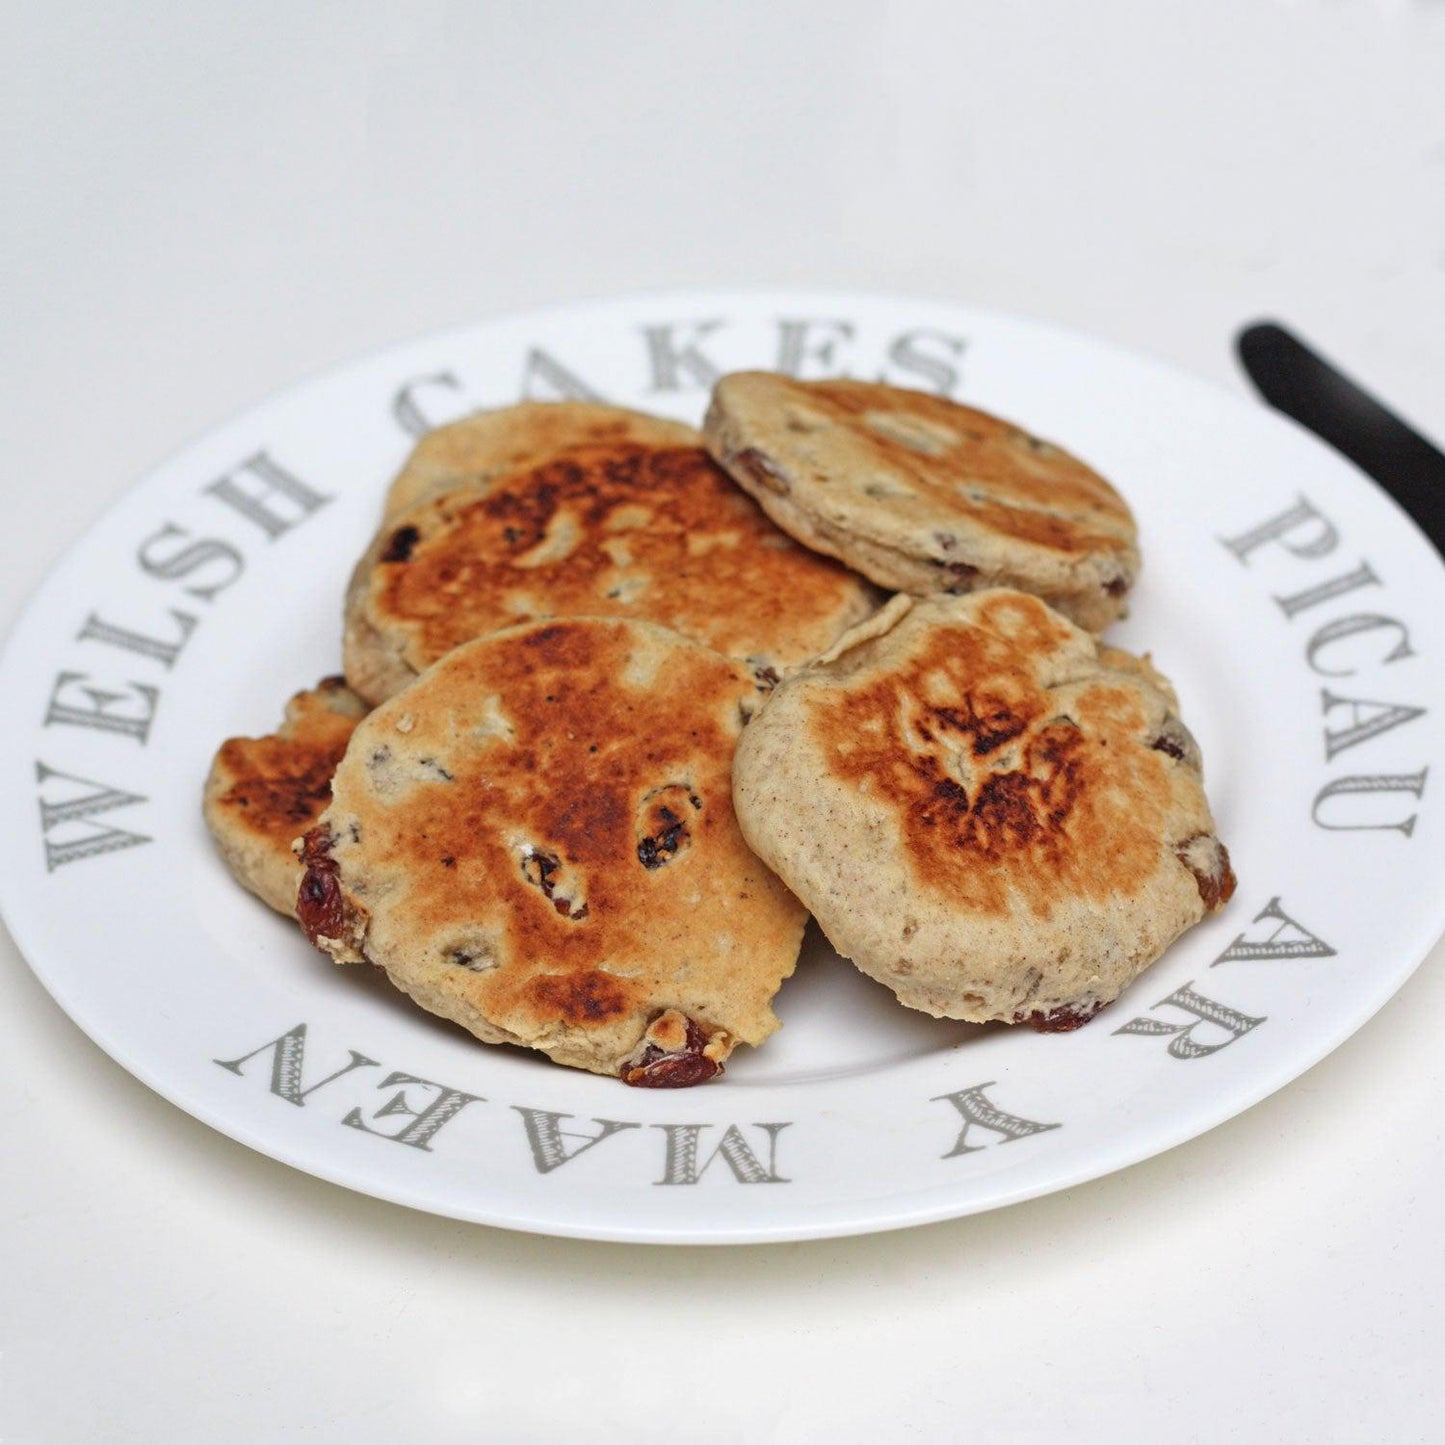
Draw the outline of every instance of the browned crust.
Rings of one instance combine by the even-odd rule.
[[[283,722],[275,733],[258,738],[236,737],[224,741],[216,755],[205,787],[203,808],[206,821],[237,881],[282,913],[294,914],[301,869],[292,852],[292,843],[315,824],[331,799],[331,779],[355,727],[368,708],[339,677],[329,677],[312,689],[298,693],[287,703]]]
[[[521,621],[550,615],[635,616],[662,623],[729,656],[776,674],[818,653],[878,603],[876,591],[848,568],[799,547],[773,525],[699,447],[620,444],[573,449],[546,462],[434,497],[389,522],[357,569],[348,603],[346,671],[358,693],[379,701],[457,645]]]
[[[1148,661],[1107,648],[1025,593],[995,589],[965,598],[896,599],[811,665],[783,681],[740,741],[735,768],[735,800],[748,841],[810,908],[834,946],[914,1008],[977,1022],[1025,1022],[1048,1032],[1078,1027],[1115,996],[1180,933],[1228,901],[1236,882],[1203,793],[1198,747],[1178,716],[1173,691]]]
[[[1042,596],[1067,616],[1095,631],[1121,614],[1139,564],[1134,519],[1116,490],[1078,458],[1007,421],[942,397],[881,384],[848,380],[802,381],[769,373],[745,372],[725,376],[717,385],[704,429],[710,451],[780,526],[814,549],[838,557],[880,584],[921,595],[1012,585]]]
[[[810,727],[834,777],[890,807],[909,841],[908,860],[916,880],[970,911],[1005,916],[1021,900],[1038,916],[1048,916],[1061,896],[1103,901],[1137,890],[1158,866],[1160,844],[1172,798],[1171,759],[1137,743],[1147,724],[1137,687],[1101,676],[1066,701],[1039,682],[1034,659],[1069,641],[1069,626],[1033,599],[1003,592],[984,594],[968,624],[937,627],[899,663],[865,686],[813,697]]]
[[[531,401],[476,413],[429,431],[417,444],[389,490],[384,511],[393,518],[430,495],[466,484],[479,484],[505,472],[532,465],[563,452],[598,445],[699,445],[699,433],[682,423],[602,403],[570,400],[550,402]]]
[[[657,1037],[657,1055],[637,1054],[646,1029],[670,1009],[702,1031],[709,1060],[720,1065],[735,1041],[758,1043],[776,1025],[767,1002],[795,962],[805,914],[744,843],[731,804],[731,751],[759,692],[743,667],[651,624],[611,619],[566,619],[520,626],[464,645],[375,713],[356,734],[338,773],[314,890],[325,917],[317,941],[340,960],[370,959],[431,1010],[456,1019],[481,1036],[529,1043],[563,1062],[603,1072],[652,1067],[666,1053],[696,1053],[684,1039]],[[678,1062],[653,1070],[654,1081],[704,1073],[700,1063]],[[346,908],[339,923],[329,912],[333,867]]]

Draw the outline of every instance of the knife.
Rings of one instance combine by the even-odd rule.
[[[1263,321],[1244,327],[1236,338],[1237,353],[1250,380],[1269,404],[1293,418],[1355,463],[1405,509],[1445,559],[1445,454],[1278,323]]]

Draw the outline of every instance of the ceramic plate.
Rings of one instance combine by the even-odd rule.
[[[559,1235],[679,1243],[779,1240],[882,1230],[987,1209],[1070,1185],[1156,1154],[1229,1118],[1295,1077],[1361,1026],[1403,982],[1445,928],[1445,570],[1404,514],[1353,467],[1277,416],[1153,363],[1070,333],[944,304],[839,294],[692,294],[576,306],[490,323],[398,348],[293,390],[210,435],[136,486],[59,564],[20,620],[5,652],[0,892],[7,922],[38,975],[79,1026],[136,1076],[198,1118],[264,1153],[356,1190],[448,1216]],[[1210,798],[1241,883],[1229,908],[1182,939],[1115,1004],[1072,1035],[977,1028],[907,1012],[810,933],[798,972],[777,1000],[784,1028],[755,1055],[736,1054],[723,1081],[688,1091],[647,1093],[475,1040],[409,1005],[376,971],[336,968],[228,878],[198,814],[201,783],[223,737],[272,731],[287,695],[338,668],[340,593],[376,521],[384,488],[421,431],[481,406],[588,394],[696,422],[716,373],[743,367],[858,376],[943,392],[1008,416],[1078,452],[1117,484],[1137,512],[1146,564],[1130,617],[1110,639],[1151,654],[1176,685],[1205,757]]]

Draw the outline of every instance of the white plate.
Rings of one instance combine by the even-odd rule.
[[[985,1209],[1071,1185],[1157,1153],[1232,1116],[1292,1079],[1351,1034],[1399,987],[1444,929],[1445,567],[1401,512],[1351,466],[1286,422],[1158,365],[1050,328],[931,302],[820,294],[700,294],[576,306],[488,324],[398,348],[296,389],[211,434],[133,489],[57,566],[15,629],[3,661],[0,882],[7,922],[39,976],[72,1018],[121,1064],[188,1112],[270,1156],[369,1194],[452,1216],[545,1233],[677,1243],[797,1239],[892,1228]],[[337,668],[341,588],[415,431],[472,409],[584,387],[617,402],[697,420],[714,370],[779,366],[947,390],[1064,442],[1117,482],[1139,516],[1147,567],[1117,642],[1148,651],[1175,681],[1207,761],[1210,797],[1241,882],[1226,912],[1185,937],[1108,1011],[1073,1035],[978,1029],[906,1012],[811,934],[799,972],[779,996],[782,1032],[708,1088],[652,1094],[477,1042],[396,996],[378,973],[336,969],[225,875],[199,819],[199,785],[223,736],[271,731],[288,693]]]

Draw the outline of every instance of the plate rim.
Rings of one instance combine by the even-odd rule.
[[[1075,1187],[1163,1154],[1248,1111],[1299,1078],[1365,1028],[1430,955],[1445,928],[1445,901],[1437,909],[1441,919],[1417,925],[1420,937],[1394,950],[1403,966],[1367,992],[1368,1003],[1314,1039],[1314,1046],[1251,1071],[1248,1102],[1239,1105],[1236,1090],[1200,1097],[1225,1101],[1215,1109],[1195,1105],[1172,1127],[1128,1132],[1133,1148],[1096,1148],[1080,1166],[972,1199],[961,1189],[956,1199],[910,1206],[908,1192],[889,1197],[885,1214],[857,1203],[846,1207],[847,1217],[820,1223],[777,1224],[736,1221],[727,1229],[687,1222],[614,1228],[463,1207],[465,1199],[443,1203],[416,1190],[380,1187],[307,1155],[304,1135],[293,1149],[278,1131],[274,1137],[212,1107],[204,1096],[161,1081],[149,1064],[107,1033],[104,1020],[90,1017],[65,984],[42,963],[41,914],[0,899],[0,915],[26,965],[68,1019],[116,1064],[167,1102],[233,1141],[332,1185],[447,1218],[546,1236],[608,1242],[689,1246],[772,1243],[888,1232],[986,1212]],[[978,322],[1023,329],[1040,338],[1057,337],[1148,367],[1249,411],[1262,412],[1343,466],[1407,526],[1441,569],[1445,564],[1413,518],[1375,479],[1290,417],[1167,360],[1069,326],[935,296],[838,288],[759,285],[752,287],[642,290],[520,308],[369,348],[270,391],[264,397],[207,426],[114,492],[97,515],[52,558],[10,621],[0,652],[0,675],[14,664],[19,636],[45,604],[73,555],[106,531],[115,513],[159,474],[228,428],[241,426],[279,404],[414,349],[447,347],[501,326],[673,305],[762,306],[785,298],[844,308],[864,304],[963,314]]]

